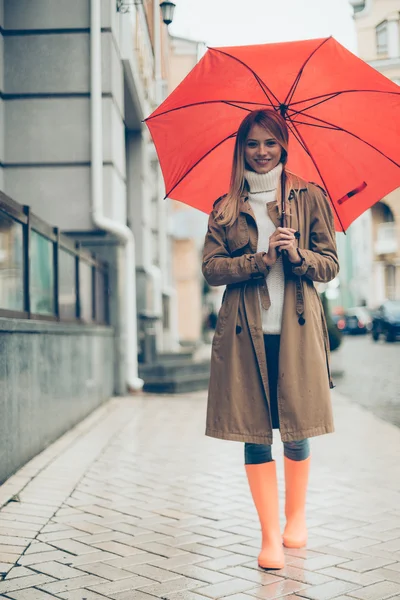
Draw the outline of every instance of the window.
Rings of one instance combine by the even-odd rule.
[[[9,310],[24,311],[23,261],[23,226],[0,210],[0,308]]]
[[[53,243],[44,236],[31,229],[30,252],[30,276],[31,298],[31,314],[53,315],[55,313],[54,290],[54,272],[53,249]]]
[[[377,53],[378,55],[382,54],[386,54],[388,51],[388,25],[387,21],[383,21],[383,22],[379,24],[376,28],[376,39]]]
[[[60,318],[69,320],[76,318],[76,286],[75,259],[74,255],[60,247],[59,252],[59,310]]]

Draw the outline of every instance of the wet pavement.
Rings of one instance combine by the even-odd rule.
[[[312,439],[312,467],[307,509],[309,532],[308,549],[286,550],[286,569],[266,573],[258,569],[259,528],[244,472],[242,444],[211,439],[204,436],[206,393],[179,396],[139,396],[112,400],[26,465],[0,488],[0,573],[0,597],[15,600],[49,600],[53,598],[68,600],[155,600],[255,599],[366,600],[400,599],[400,469],[399,465],[400,431],[335,391],[333,397],[337,433]],[[273,445],[278,466],[283,514],[283,461],[280,441]]]

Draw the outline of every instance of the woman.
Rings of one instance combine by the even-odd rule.
[[[271,455],[272,430],[279,427],[284,447],[286,498],[285,504],[286,526],[283,535],[283,545],[298,549],[306,544],[305,502],[310,462],[308,438],[333,431],[330,391],[329,351],[326,325],[320,300],[313,282],[329,282],[339,272],[332,212],[324,191],[287,171],[285,166],[288,158],[288,130],[284,119],[274,110],[256,110],[247,115],[237,133],[229,193],[215,203],[210,218],[203,252],[203,273],[209,285],[226,285],[213,341],[206,435],[245,443],[245,466],[250,488],[260,521],[262,533],[262,549],[258,558],[259,566],[266,569],[279,569],[285,567],[280,527],[276,467]],[[286,224],[282,227],[282,189],[285,196]]]

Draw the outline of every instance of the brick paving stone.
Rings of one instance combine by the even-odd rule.
[[[346,569],[360,572],[364,572],[372,570],[389,565],[395,563],[395,561],[376,557],[365,557],[367,558],[347,562],[341,566]]]
[[[349,564],[349,560],[348,562],[347,559],[333,555],[321,555],[321,556],[308,559],[304,560],[303,565],[306,570],[311,571],[315,571],[321,569],[325,567],[335,566],[339,564]]]
[[[175,567],[172,571],[177,574],[202,581],[209,584],[214,584],[231,579],[230,575],[203,568],[198,565],[185,565],[187,566]]]
[[[354,592],[349,593],[348,595],[353,598],[356,598],[360,600],[384,600],[392,597],[396,594],[400,594],[400,584],[387,581],[377,583],[370,586],[365,587]]]
[[[132,577],[132,572],[103,563],[96,562],[98,563],[82,565],[79,568],[80,571],[90,574],[97,575],[105,579],[112,581],[118,581],[116,580]]]
[[[131,566],[144,564],[148,564],[157,566],[156,562],[160,560],[159,556],[144,552],[142,553],[126,557],[106,558],[104,561],[105,563],[118,568],[127,568]],[[170,560],[174,560],[172,559],[160,559],[163,561]]]
[[[150,555],[148,562],[152,565],[165,569],[169,569],[173,570],[174,567],[178,567],[191,564],[197,564],[201,563],[201,567],[205,565],[205,560],[207,563],[207,558],[203,555],[194,554],[194,553],[187,552],[171,558],[163,558],[157,555]],[[215,560],[221,560],[220,558]]]
[[[51,561],[65,562],[67,560],[71,560],[75,557],[73,555],[65,553],[59,550],[54,549],[53,551],[47,552],[42,552],[31,554],[25,554],[21,556],[18,560],[18,565],[26,566],[37,565],[41,563],[45,563]],[[40,568],[37,569],[40,570]]]
[[[90,553],[97,551],[93,547],[76,540],[72,539],[65,539],[61,540],[58,540],[51,543],[56,548],[63,550],[72,554],[79,555]]]
[[[378,569],[374,572],[378,576],[380,576],[382,580],[386,580],[398,583],[400,583],[400,571],[392,570],[390,564],[388,568],[384,568]]]
[[[307,586],[301,583],[289,579],[283,580],[278,582],[268,585],[256,588],[248,592],[251,596],[265,600],[274,600],[283,596],[287,597],[290,594],[298,592],[305,590]]]
[[[27,589],[8,593],[6,597],[15,600],[54,600],[55,596],[34,588],[29,588],[31,589]]]
[[[251,557],[257,557],[259,553],[260,549],[259,548],[259,544],[257,544],[257,547],[252,547],[249,545],[238,544],[234,544],[224,548],[225,554],[229,552],[231,552]]]
[[[58,559],[58,562],[62,562],[62,563],[72,567],[78,567],[82,565],[93,564],[99,562],[105,562],[108,560],[117,559],[121,560],[121,557],[117,557],[117,555],[99,550],[94,552],[77,556],[69,554],[64,559]]]
[[[0,563],[0,580],[14,567],[14,563]]]
[[[253,590],[258,587],[256,583],[247,580],[235,578],[231,578],[231,579],[224,582],[203,587],[203,585],[198,591],[200,594],[209,598],[217,599],[237,593],[246,591]]]
[[[97,576],[91,575],[84,575],[80,577],[75,577],[71,579],[54,581],[51,583],[46,583],[45,585],[39,584],[38,585],[39,588],[47,592],[57,595],[61,592],[66,592],[72,590],[78,589],[85,588],[91,585],[107,584],[109,582]]]
[[[33,571],[30,569],[20,566],[14,566],[8,573],[6,577],[7,580],[30,575],[34,575],[36,571]]]
[[[20,555],[20,553],[16,554],[3,552],[0,552],[0,563],[16,563]]]
[[[134,590],[150,585],[154,584],[154,581],[140,576],[133,576],[130,573],[130,577],[111,582],[108,581],[101,584],[86,585],[91,590],[100,593],[104,595],[112,597],[115,593],[124,591],[129,590]]]
[[[323,575],[357,584],[361,586],[366,586],[371,584],[376,583],[385,579],[385,577],[379,574],[379,569],[362,573],[354,571],[347,570],[346,568],[334,567],[328,567],[330,568],[323,569],[318,572]]]
[[[180,591],[178,592],[170,593],[164,598],[168,598],[168,600],[210,600],[205,596],[201,595],[201,588],[193,591],[185,590]],[[150,599],[154,600],[154,596],[149,596],[145,597],[136,599],[134,600],[150,600]],[[119,598],[116,600],[133,600],[127,597],[125,598]]]
[[[126,591],[117,593],[112,596],[113,600],[154,600],[154,596],[146,594],[143,592],[136,590],[133,592],[130,590]],[[104,596],[101,596],[101,599],[104,600]],[[198,597],[197,600],[201,600]],[[87,599],[90,600],[90,598]]]
[[[151,544],[140,546],[146,550],[170,558],[182,553],[191,552],[195,554],[199,554],[211,558],[218,558],[224,556],[229,553],[224,550],[217,549],[203,544],[194,543],[181,546],[178,548],[173,548],[163,547],[159,544]],[[164,555],[164,551],[167,551]],[[157,551],[157,549],[162,551]]]
[[[80,570],[73,568],[55,561],[50,561],[45,563],[41,563],[34,568],[44,574],[49,575],[57,579],[70,579],[75,577],[79,577],[83,574]]]
[[[200,566],[204,568],[210,569],[218,571],[230,567],[239,566],[237,565],[247,564],[248,560],[247,556],[233,554],[229,554],[225,556],[217,559],[206,560],[205,562],[200,562]]]
[[[93,544],[94,547],[109,552],[113,553],[120,556],[128,556],[141,553],[141,551],[137,549],[118,542],[110,541],[106,542],[100,542]]]
[[[299,596],[312,600],[330,600],[342,594],[346,594],[360,587],[357,584],[336,580],[321,585],[310,587],[307,590],[299,592]]]
[[[98,594],[94,592],[84,589],[79,590],[75,590],[67,592],[59,593],[56,598],[60,598],[64,600],[105,600],[106,596]],[[131,600],[137,600],[135,599],[131,598]]]
[[[10,592],[35,586],[40,586],[43,584],[54,581],[54,578],[43,574],[34,574],[27,577],[23,577],[15,579],[6,579],[0,582],[0,594]]]
[[[24,554],[30,554],[34,553],[45,552],[54,551],[54,547],[48,544],[42,542],[34,541],[27,547]]]
[[[231,567],[224,570],[223,573],[231,577],[235,577],[246,580],[254,582],[260,585],[266,585],[272,583],[281,581],[282,580],[271,572],[267,572],[260,569],[255,569],[249,568],[245,566],[237,566],[235,567]]]
[[[279,576],[283,577],[306,584],[313,585],[319,585],[331,581],[332,577],[322,574],[322,572],[313,572],[309,571],[289,565],[286,565],[284,568],[279,570]]]

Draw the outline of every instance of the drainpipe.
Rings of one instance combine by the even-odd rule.
[[[124,289],[125,295],[123,324],[125,331],[126,381],[128,389],[138,391],[142,389],[144,382],[138,377],[137,316],[136,303],[135,242],[132,230],[125,225],[104,216],[103,193],[102,117],[101,42],[101,0],[90,0],[90,61],[91,83],[91,184],[92,216],[94,223],[97,227],[114,235],[124,244],[125,252],[125,262]]]

